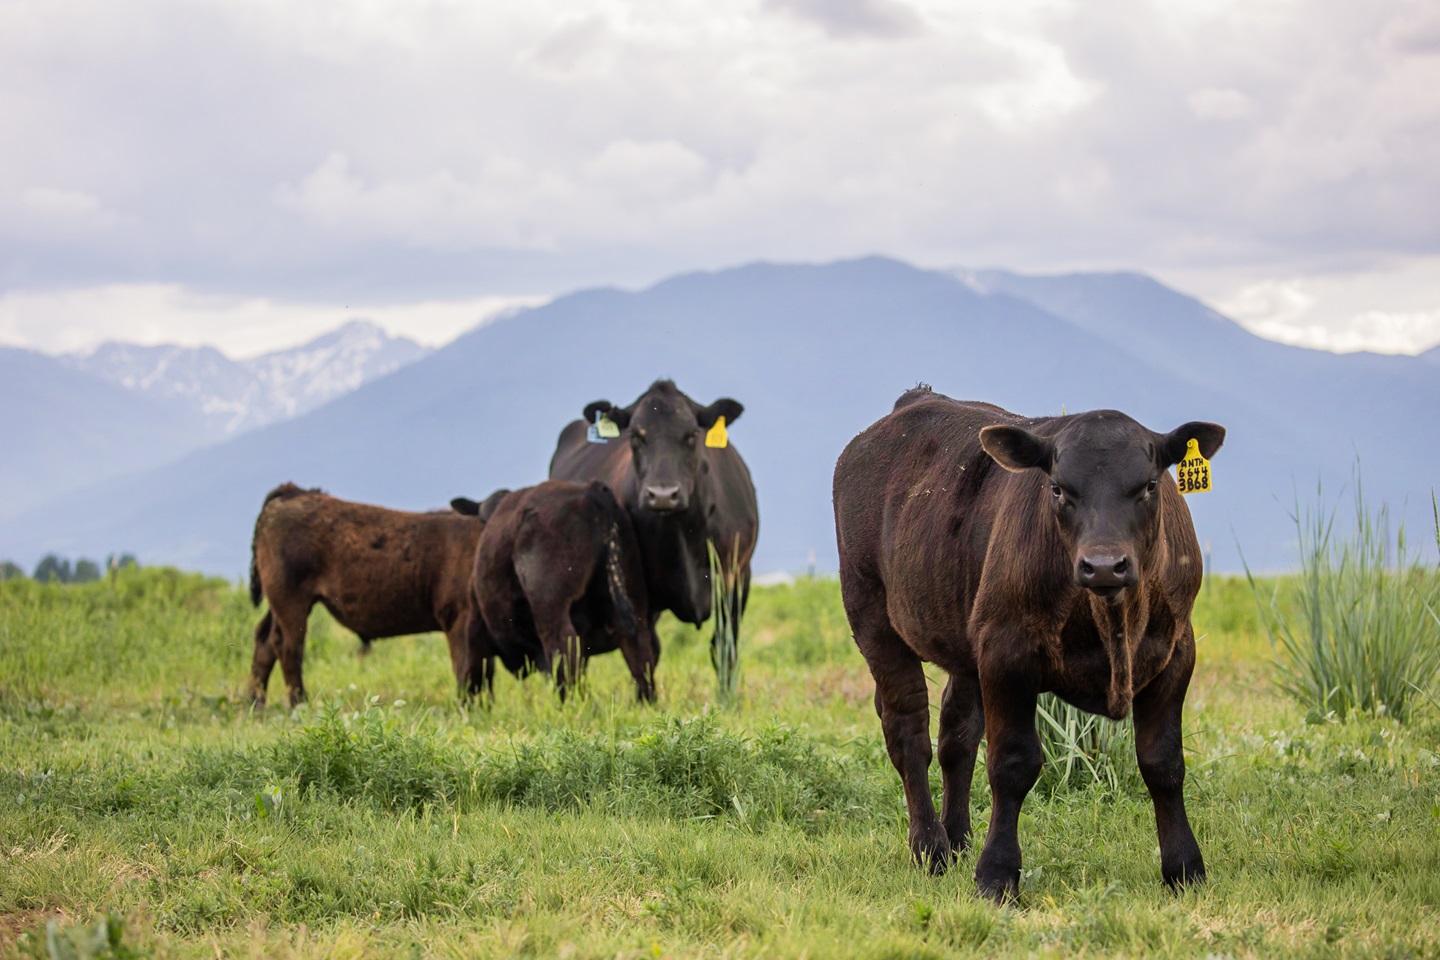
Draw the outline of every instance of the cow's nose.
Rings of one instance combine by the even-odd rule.
[[[1098,552],[1083,555],[1077,560],[1076,579],[1078,584],[1107,598],[1115,597],[1122,590],[1135,582],[1134,567],[1129,557],[1123,554]]]
[[[650,509],[660,512],[672,511],[680,507],[680,495],[681,489],[679,485],[668,485],[666,486],[646,486],[645,491],[645,505]]]

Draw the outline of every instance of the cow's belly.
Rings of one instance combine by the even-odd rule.
[[[321,595],[321,602],[341,625],[367,640],[421,633],[440,629],[433,611],[421,607],[409,598],[390,598],[353,591],[338,591],[333,594]]]

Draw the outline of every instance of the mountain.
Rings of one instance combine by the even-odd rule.
[[[0,348],[0,426],[0,519],[16,516],[46,501],[115,476],[158,465],[192,450],[208,441],[207,425],[199,414],[70,369],[55,358],[27,350]]]
[[[1043,278],[924,271],[881,257],[818,266],[761,264],[678,277],[638,292],[586,290],[479,328],[440,350],[297,418],[250,432],[167,465],[54,501],[0,525],[0,555],[26,559],[48,549],[72,554],[135,551],[144,562],[169,562],[239,577],[247,568],[252,521],[267,490],[286,479],[358,500],[416,509],[543,480],[559,429],[594,398],[628,404],[657,377],[670,377],[701,403],[731,395],[747,407],[729,437],[750,464],[760,498],[759,571],[802,569],[812,547],[821,570],[836,566],[829,484],[835,459],[852,436],[889,411],[897,395],[921,380],[954,397],[984,399],[1031,415],[1114,407],[1159,431],[1196,418],[1222,422],[1231,432],[1214,465],[1215,491],[1188,498],[1202,542],[1217,569],[1238,570],[1241,554],[1259,570],[1292,564],[1294,531],[1289,515],[1297,490],[1340,492],[1360,451],[1367,492],[1396,504],[1429,504],[1429,485],[1440,472],[1440,449],[1414,440],[1417,412],[1440,409],[1440,372],[1419,358],[1326,354],[1262,341],[1197,302],[1134,274]]]
[[[59,360],[68,366],[131,390],[200,412],[216,440],[301,414],[424,356],[429,350],[407,338],[393,337],[371,321],[356,320],[301,346],[237,362],[209,347],[153,346],[108,342],[92,350],[64,355]]]

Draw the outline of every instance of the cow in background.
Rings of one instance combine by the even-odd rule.
[[[601,399],[585,406],[583,419],[572,422],[563,429],[550,465],[549,478],[576,481],[600,480],[611,488],[631,519],[640,549],[650,607],[650,627],[666,609],[681,620],[699,626],[712,614],[712,589],[707,542],[714,542],[730,592],[730,620],[738,629],[748,597],[751,561],[758,534],[758,509],[754,486],[745,463],[733,445],[707,446],[706,435],[723,416],[727,427],[741,416],[743,405],[727,397],[702,407],[667,380],[656,381],[630,406],[621,408]],[[617,427],[620,436],[606,443],[589,443],[586,435],[602,415]],[[712,657],[721,656],[712,639]]]
[[[989,404],[958,402],[921,387],[902,395],[892,412],[851,441],[836,463],[834,494],[842,594],[847,617],[876,683],[875,701],[890,758],[904,782],[913,856],[937,874],[970,843],[969,789],[979,741],[985,736],[992,801],[990,827],[974,873],[981,892],[997,900],[1018,896],[1021,859],[1016,827],[1021,804],[1040,773],[1042,750],[1035,726],[1036,696],[1048,690],[1081,709],[1119,720],[1133,709],[1138,765],[1155,807],[1163,881],[1174,887],[1204,879],[1205,867],[1184,806],[1181,713],[1196,654],[1190,612],[1202,581],[1202,558],[1189,512],[1168,469],[1183,458],[1191,439],[1207,459],[1223,444],[1224,427],[1197,421],[1158,435],[1116,410],[1027,420]],[[944,788],[941,815],[935,813],[927,773],[932,754],[924,662],[936,663],[950,675],[940,703],[938,751]]]
[[[475,552],[484,524],[480,518],[449,511],[414,513],[351,502],[287,482],[268,493],[255,524],[249,590],[254,606],[267,599],[270,606],[255,629],[251,693],[256,704],[265,704],[268,681],[278,658],[292,707],[306,698],[302,672],[308,614],[320,602],[341,625],[355,632],[366,647],[375,639],[440,630],[446,634],[455,677],[462,695],[472,695],[491,685],[494,659],[473,636],[469,586]]]
[[[547,481],[534,487],[494,495],[478,508],[487,519],[473,559],[472,604],[488,634],[477,654],[484,657],[492,648],[511,671],[522,675],[535,667],[554,676],[561,700],[583,674],[588,657],[620,648],[644,703],[655,699],[654,673],[660,650],[651,630],[640,551],[629,519],[609,488],[596,480],[587,484]]]

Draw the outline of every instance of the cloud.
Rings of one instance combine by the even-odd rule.
[[[1316,308],[1325,298],[1324,284],[1300,277],[1251,284],[1216,302],[1216,308],[1258,335],[1285,343],[1336,352],[1372,351],[1381,353],[1416,354],[1440,343],[1440,309],[1381,310],[1375,309],[1352,312],[1322,311]]]
[[[1202,120],[1217,120],[1221,121],[1245,118],[1252,113],[1254,106],[1250,98],[1242,92],[1234,89],[1205,88],[1190,94],[1186,102],[1194,116]]]
[[[455,0],[340,0],[323,6],[241,0],[60,0],[0,14],[0,289],[157,283],[276,301],[368,295],[419,301],[652,280],[672,271],[762,258],[815,260],[881,251],[929,265],[994,264],[1029,270],[1126,267],[1164,273],[1209,271],[1222,294],[1275,277],[1315,278],[1346,258],[1353,276],[1440,249],[1440,12],[1405,0],[1084,4],[1076,0],[708,0],[615,0],[581,16],[561,0],[479,6]],[[1345,314],[1425,312],[1429,304],[1357,304]]]
[[[90,348],[108,339],[149,344],[213,345],[233,357],[246,357],[305,342],[352,319],[370,319],[392,333],[436,346],[509,310],[546,302],[543,296],[487,297],[456,301],[432,301],[402,304],[287,303],[259,297],[242,298],[200,293],[172,284],[118,284],[58,291],[10,292],[0,296],[0,342],[51,353],[69,352]]]
[[[915,10],[898,0],[765,0],[765,8],[787,13],[818,26],[828,34],[837,38],[853,38],[857,37],[892,39],[915,36],[925,31],[924,22]]]

